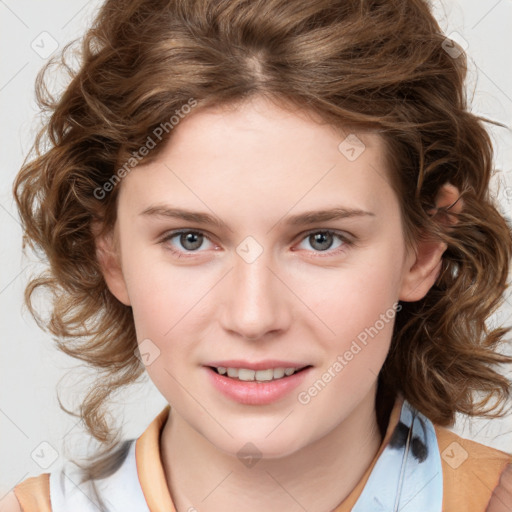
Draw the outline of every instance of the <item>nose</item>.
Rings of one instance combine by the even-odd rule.
[[[224,285],[223,292],[228,295],[222,300],[223,308],[221,315],[222,327],[227,331],[250,340],[262,339],[286,330],[289,325],[291,314],[289,301],[292,294],[286,287],[283,276],[279,276],[279,272],[270,267],[275,267],[265,251],[254,261],[248,262],[238,255],[234,256],[234,267]]]

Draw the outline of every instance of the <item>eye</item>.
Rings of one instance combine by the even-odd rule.
[[[335,250],[329,251],[328,255],[338,254],[342,252],[353,243],[346,236],[331,230],[310,231],[302,240],[308,242],[315,252],[326,252],[333,247],[334,240],[337,238],[340,242],[335,246]]]
[[[343,252],[354,243],[345,235],[331,230],[318,230],[307,233],[302,239],[302,244],[307,240],[315,253],[327,253],[326,256],[332,256]],[[190,230],[182,230],[169,233],[163,237],[159,242],[179,257],[188,253],[196,253],[203,252],[198,250],[202,247],[205,240],[211,241],[208,236],[200,231]],[[336,239],[340,242],[331,250]],[[176,248],[176,244],[182,247]],[[173,242],[174,238],[177,241]]]
[[[193,252],[202,252],[197,250],[203,245],[204,240],[209,240],[208,237],[199,231],[187,230],[181,230],[183,231],[173,232],[168,234],[159,242],[168,246],[172,253],[177,253],[179,258],[182,253]],[[171,246],[171,241],[176,238],[181,248],[177,249]]]

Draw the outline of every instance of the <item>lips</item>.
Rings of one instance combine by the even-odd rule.
[[[216,372],[213,367],[205,366],[205,375],[214,388],[227,398],[238,403],[246,405],[267,405],[290,396],[295,389],[304,382],[307,377],[313,371],[313,367],[309,365],[302,370],[282,378],[265,382],[249,381],[245,381],[233,378],[226,375],[222,375]],[[212,364],[234,364],[234,361],[217,361]],[[278,364],[295,364],[297,363],[281,361]],[[264,364],[269,364],[269,361],[265,361]]]

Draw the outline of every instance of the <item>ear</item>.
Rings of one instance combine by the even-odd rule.
[[[96,256],[98,261],[104,278],[108,288],[113,295],[122,303],[127,306],[131,305],[122,269],[120,257],[120,253],[115,230],[105,234],[100,233],[100,225],[97,224],[92,227],[95,234],[96,248]]]
[[[447,247],[446,243],[432,239],[420,240],[409,254],[407,260],[407,266],[408,270],[403,278],[401,291],[399,299],[406,302],[414,302],[422,299],[434,284],[440,273],[442,265],[442,256]],[[436,206],[427,212],[431,215],[435,216],[439,223],[448,226],[455,223],[457,219],[450,213],[461,213],[463,204],[458,188],[449,183],[445,183],[439,190],[436,199]]]

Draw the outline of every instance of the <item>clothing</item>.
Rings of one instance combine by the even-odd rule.
[[[349,495],[333,512],[377,512],[381,511],[420,512],[499,512],[512,511],[512,455],[463,438],[444,428],[436,426],[400,397],[395,402],[384,438],[374,459],[359,482]],[[131,440],[127,456],[119,469],[111,476],[95,482],[96,492],[102,499],[107,508],[93,504],[96,495],[89,481],[77,488],[78,469],[68,461],[60,470],[27,479],[16,486],[14,490],[24,512],[96,512],[101,509],[116,512],[176,512],[168,488],[161,459],[159,441],[161,432],[170,412],[169,404],[151,423],[139,438]]]

